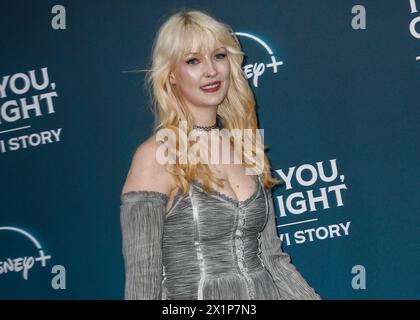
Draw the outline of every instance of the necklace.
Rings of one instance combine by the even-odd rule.
[[[210,131],[210,130],[218,128],[218,125],[216,120],[216,123],[210,126],[205,126],[193,125],[193,129],[197,129],[205,131]]]

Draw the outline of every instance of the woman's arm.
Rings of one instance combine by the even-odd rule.
[[[167,196],[161,193],[152,191],[140,191],[136,192],[129,192],[121,196],[121,212],[120,216],[123,245],[123,253],[125,265],[125,299],[134,300],[160,300],[162,296],[161,288],[162,278],[162,253],[161,248],[163,233],[163,226],[166,209]]]
[[[153,136],[140,145],[134,154],[121,196],[120,217],[123,245],[123,253],[125,265],[125,299],[141,299],[145,300],[152,299],[156,300],[162,298],[162,250],[163,226],[166,213],[166,205],[172,189],[172,177],[156,159],[157,144]]]
[[[268,204],[268,219],[264,228],[260,235],[260,244],[261,254],[265,267],[271,274],[282,299],[298,300],[309,299],[320,300],[321,298],[309,285],[297,270],[290,260],[290,256],[281,250],[281,241],[277,234],[275,216],[271,191],[270,191],[267,198]]]

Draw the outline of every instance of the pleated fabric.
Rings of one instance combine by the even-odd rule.
[[[261,177],[255,176],[255,192],[246,201],[237,201],[215,190],[209,194],[205,192],[202,185],[196,181],[192,183],[188,195],[177,194],[174,199],[172,208],[166,213],[167,195],[154,191],[133,191],[121,195],[121,225],[123,241],[123,253],[125,265],[125,299],[182,300],[245,300],[322,299],[306,281],[291,262],[289,255],[281,250],[281,243],[276,230],[272,193],[264,190]]]

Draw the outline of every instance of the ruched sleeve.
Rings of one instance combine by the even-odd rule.
[[[295,300],[321,300],[321,297],[309,285],[291,262],[290,257],[287,253],[283,252],[281,248],[281,240],[277,234],[275,216],[271,191],[270,191],[267,198],[268,202],[268,219],[264,228],[260,235],[260,251],[265,267],[272,276],[280,295],[282,299]]]
[[[122,245],[125,268],[125,300],[160,300],[162,296],[162,247],[163,227],[166,210],[166,204],[168,200],[168,196],[162,193],[154,191],[131,191],[121,195],[120,218],[122,234]]]

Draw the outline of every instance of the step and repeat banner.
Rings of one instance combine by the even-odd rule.
[[[144,73],[132,72],[149,66],[152,45],[157,29],[174,12],[186,8],[203,10],[231,26],[237,35],[247,55],[243,68],[257,100],[257,113],[275,176],[286,182],[273,190],[279,235],[295,266],[324,299],[420,299],[420,293],[420,200],[419,166],[420,158],[420,0],[393,1],[275,0],[249,1],[80,1],[19,1],[2,0],[0,6],[0,299],[122,299],[124,295],[124,267],[119,216],[120,196],[134,150],[151,134],[153,121],[148,94],[144,87]]]

